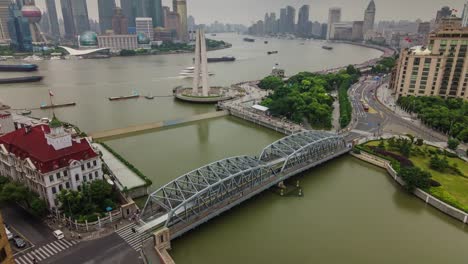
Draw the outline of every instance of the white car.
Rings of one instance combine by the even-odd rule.
[[[5,229],[7,236],[8,240],[9,240],[13,239],[13,235],[5,225]]]
[[[53,233],[54,236],[59,240],[64,238],[64,235],[62,231],[60,230],[55,230]]]

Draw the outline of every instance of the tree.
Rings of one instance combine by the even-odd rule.
[[[415,145],[419,146],[423,146],[424,142],[424,140],[419,138],[416,140],[416,141]]]
[[[45,201],[37,197],[34,197],[31,202],[31,211],[34,215],[38,217],[42,217],[46,215],[47,211],[47,206],[45,202]]]
[[[104,201],[110,197],[111,197],[112,191],[112,187],[106,182],[102,180],[95,180],[90,184],[89,189],[89,195],[90,195],[93,202],[101,207],[103,207]]]
[[[275,90],[280,87],[284,85],[284,83],[281,78],[280,78],[276,76],[268,76],[261,80],[259,84],[257,85],[262,89],[271,90]]]
[[[437,171],[442,172],[449,167],[448,161],[447,160],[445,155],[443,159],[440,159],[438,155],[435,155],[431,157],[429,167],[430,165],[430,168]]]
[[[417,188],[426,189],[430,187],[431,174],[429,172],[421,170],[420,168],[414,167],[402,167],[400,170],[399,175],[405,182],[405,187],[408,191],[413,192],[415,188]]]
[[[447,144],[448,148],[455,151],[458,147],[460,143],[457,139],[452,138],[448,140]]]

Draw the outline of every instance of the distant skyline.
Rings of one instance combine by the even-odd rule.
[[[298,10],[301,5],[310,4],[310,20],[323,22],[327,21],[328,8],[333,7],[342,7],[342,21],[362,20],[364,15],[364,11],[368,4],[369,0],[288,0],[238,0],[234,1],[230,0],[187,0],[188,14],[194,16],[197,23],[211,23],[216,20],[225,23],[232,23],[248,25],[255,21],[263,19],[265,13],[276,12],[279,17],[279,9],[289,4]],[[419,18],[425,21],[435,18],[437,10],[444,6],[448,6],[458,10],[458,15],[461,16],[465,0],[459,0],[374,0],[376,4],[376,22],[383,20],[415,20]],[[87,0],[88,6],[89,17],[98,21],[97,0]],[[42,11],[46,10],[45,5],[45,0],[36,0],[36,4]],[[57,5],[58,16],[62,18],[60,1],[56,1]],[[172,0],[163,0],[163,5],[172,6]],[[117,5],[120,5],[120,0],[116,0]]]

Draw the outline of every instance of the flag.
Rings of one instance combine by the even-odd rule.
[[[49,96],[54,96],[54,92],[53,94],[52,90],[49,89]]]

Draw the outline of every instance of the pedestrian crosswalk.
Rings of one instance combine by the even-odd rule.
[[[126,226],[116,231],[117,234],[128,243],[131,247],[137,251],[141,249],[143,242],[148,239],[148,235],[145,233],[134,232],[135,229],[135,231],[139,228],[133,223],[131,224]]]
[[[60,239],[62,240],[57,240],[47,244],[35,248],[15,257],[16,264],[30,264],[39,263],[61,252],[70,248],[79,242],[73,240],[69,241],[65,239]]]

